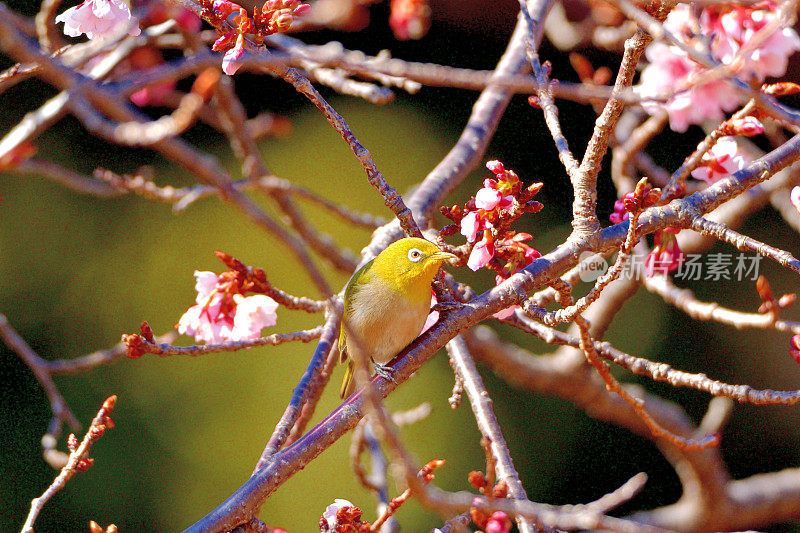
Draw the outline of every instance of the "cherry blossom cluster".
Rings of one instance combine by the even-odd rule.
[[[250,340],[260,337],[262,329],[276,324],[278,303],[264,294],[244,295],[248,292],[257,291],[267,283],[263,269],[249,269],[227,254],[217,252],[218,257],[232,269],[218,275],[207,271],[195,271],[197,296],[195,305],[191,306],[183,315],[176,326],[179,333],[194,336],[196,340],[214,344],[230,341]]]
[[[215,42],[212,47],[213,51],[229,50],[224,54],[222,66],[225,73],[231,75],[235,73],[241,65],[241,61],[245,54],[248,43],[244,35],[251,35],[253,45],[261,46],[266,36],[273,34],[287,31],[296,17],[302,16],[308,13],[310,6],[297,0],[269,0],[259,9],[258,5],[254,6],[252,17],[248,16],[247,10],[241,6],[229,0],[203,0],[204,15],[220,23],[226,20],[231,14],[235,14],[232,19],[234,30],[222,34]]]
[[[693,170],[690,174],[695,178],[707,182],[711,184],[740,170],[752,162],[752,158],[745,152],[741,149],[735,139],[731,137],[721,137],[715,144],[703,157],[699,167]]]
[[[363,512],[348,500],[336,498],[333,503],[327,507],[319,521],[320,532],[341,532],[343,533],[358,532],[366,525],[360,520]],[[368,530],[370,525],[366,524]]]
[[[319,520],[319,528],[322,533],[332,532],[339,533],[365,533],[380,530],[380,526],[410,498],[412,492],[408,489],[400,495],[392,499],[387,505],[382,515],[373,523],[365,522],[361,520],[363,512],[351,502],[345,499],[335,499],[333,504],[328,506]],[[445,461],[441,459],[433,459],[424,465],[417,474],[423,483],[430,483],[434,478],[434,471],[444,465]]]
[[[56,17],[55,22],[64,22],[64,33],[69,36],[77,37],[85,33],[90,40],[101,40],[114,38],[126,33],[130,35],[139,35],[140,31],[137,18],[133,17],[127,4],[120,0],[85,0],[80,4],[67,10]]]
[[[698,10],[687,4],[678,4],[667,17],[664,26],[688,46],[708,51],[715,59],[728,66],[735,75],[751,82],[759,82],[770,76],[780,76],[785,73],[789,56],[800,49],[800,39],[794,29],[784,26],[778,14],[778,3],[768,0],[749,5],[718,4]],[[719,77],[703,79],[704,67],[693,60],[679,47],[655,41],[645,51],[649,63],[642,72],[638,89],[642,97],[657,99],[664,91],[677,92],[664,104],[653,101],[645,103],[645,108],[652,113],[667,111],[671,128],[675,131],[684,132],[690,124],[700,124],[706,120],[721,121],[727,113],[739,106],[739,98],[733,86]]]
[[[499,511],[488,513],[476,507],[470,508],[470,516],[474,524],[486,533],[509,533],[512,527],[512,523],[509,517],[505,512]],[[471,471],[468,476],[468,482],[484,496],[473,499],[476,504],[481,503],[485,503],[484,498],[497,499],[505,499],[508,495],[508,488],[507,484],[504,480],[493,484],[488,480],[483,472],[477,471]]]
[[[680,228],[666,228],[655,233],[653,250],[649,253],[645,260],[645,276],[650,277],[656,274],[665,275],[678,269],[684,260],[684,255],[679,246],[676,236],[679,232]],[[634,191],[628,193],[622,198],[616,201],[614,205],[614,211],[609,217],[612,223],[617,224],[630,219],[630,212],[639,212],[658,203],[661,193],[661,189],[650,187],[645,180],[641,180]]]
[[[500,161],[490,161],[485,165],[496,176],[484,180],[482,189],[462,207],[457,205],[441,208],[442,214],[459,225],[449,225],[442,229],[442,235],[452,235],[460,226],[460,232],[471,246],[467,266],[475,271],[488,265],[501,276],[506,277],[522,269],[540,256],[540,252],[523,242],[533,237],[530,234],[511,230],[510,225],[525,213],[536,213],[542,209],[543,205],[532,198],[542,189],[543,183],[536,183],[524,188],[519,178],[512,170],[507,170]]]

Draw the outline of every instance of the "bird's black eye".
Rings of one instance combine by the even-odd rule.
[[[408,259],[413,262],[418,262],[422,257],[422,252],[416,248],[412,248],[408,253]]]

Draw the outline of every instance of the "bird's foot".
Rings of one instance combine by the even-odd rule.
[[[376,374],[382,377],[387,380],[397,383],[398,382],[394,379],[395,369],[389,366],[373,362],[374,367]]]

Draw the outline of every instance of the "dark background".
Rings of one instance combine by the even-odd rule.
[[[105,200],[82,196],[41,179],[0,175],[0,311],[43,358],[70,358],[112,345],[147,319],[157,333],[167,331],[193,301],[193,270],[222,270],[212,251],[222,250],[265,270],[273,284],[296,294],[318,296],[298,266],[271,236],[252,226],[239,212],[215,199],[202,200],[176,216],[170,206],[132,196]],[[37,531],[86,531],[88,520],[119,525],[121,531],[174,531],[190,525],[245,482],[308,359],[313,346],[295,344],[198,357],[126,359],[79,375],[55,378],[65,398],[86,424],[109,394],[120,396],[113,418],[118,425],[93,446],[94,468],[77,476],[47,504],[37,523]],[[676,501],[681,490],[676,475],[650,442],[619,428],[594,421],[564,401],[521,393],[487,372],[483,373],[529,498],[554,504],[588,502],[612,490],[641,470],[651,475],[646,490],[621,511],[655,507]],[[642,292],[617,317],[608,338],[623,350],[725,381],[779,389],[798,389],[800,371],[788,354],[788,335],[695,323],[651,295]],[[466,91],[424,88],[415,96],[399,94],[395,102],[382,108],[322,90],[373,156],[390,183],[402,191],[422,178],[454,144],[477,95]],[[389,216],[340,137],[310,104],[283,82],[244,73],[235,76],[236,87],[250,114],[269,109],[290,118],[295,128],[291,137],[261,142],[270,170],[353,208]],[[388,3],[371,7],[371,24],[359,33],[310,32],[301,38],[320,44],[333,39],[370,54],[389,48],[393,57],[487,70],[495,65],[513,28],[517,3],[434,2],[432,31],[419,42],[397,42],[388,29]],[[41,458],[40,439],[51,416],[45,394],[20,359],[0,344],[0,531],[20,529],[32,498],[41,494],[56,474]],[[419,463],[435,458],[447,459],[435,482],[444,489],[467,490],[466,473],[483,469],[483,454],[468,404],[452,411],[447,404],[453,376],[441,353],[386,402],[393,409],[406,409],[426,400],[434,407],[432,416],[402,432]],[[539,112],[517,95],[503,119],[485,159],[500,159],[526,182],[542,181],[544,210],[520,223],[544,254],[568,235],[571,191]],[[291,531],[313,531],[324,508],[335,498],[348,498],[374,517],[374,499],[358,486],[348,466],[349,439],[343,439],[273,494],[261,510],[264,521]],[[798,408],[736,406],[721,447],[734,478],[798,465]],[[124,173],[152,164],[158,184],[187,185],[190,178],[151,152],[111,147],[88,135],[77,121],[67,117],[36,141],[41,156],[88,175],[98,166]],[[33,79],[0,96],[0,134],[56,92]],[[732,308],[753,311],[759,305],[753,282],[688,284],[703,300],[720,300]],[[798,254],[797,236],[769,208],[749,221],[743,232]],[[566,102],[559,104],[564,131],[578,157],[589,137],[595,116],[592,108]],[[675,169],[703,134],[697,127],[683,135],[664,133],[650,153],[668,169]],[[683,405],[696,421],[703,415],[708,396],[617,373]],[[369,241],[369,232],[353,228],[310,206],[308,216],[356,252]],[[218,157],[236,174],[224,136],[198,125],[185,136]],[[398,514],[405,531],[423,531],[441,523],[412,500]],[[310,327],[316,318],[280,309],[278,325],[264,333]],[[545,43],[540,56],[553,62],[553,77],[577,81],[565,57]],[[795,291],[796,281],[765,260],[761,265],[777,294]],[[606,218],[616,197],[606,169],[600,176],[600,210]],[[463,202],[489,173],[479,168],[450,203]],[[482,290],[491,286],[493,276],[459,270],[455,275]],[[338,404],[337,394],[326,390],[316,421]],[[594,64],[615,67],[618,57],[586,50]],[[38,7],[31,2],[11,1],[11,7],[32,16]],[[531,345],[519,332],[501,327],[504,337]],[[343,286],[346,276],[330,272],[334,286]],[[734,253],[721,244],[712,251]],[[774,530],[796,530],[789,524]]]

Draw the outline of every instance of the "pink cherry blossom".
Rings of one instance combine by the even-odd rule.
[[[468,213],[461,219],[460,226],[461,228],[460,233],[465,236],[468,242],[474,242],[477,238],[477,233],[481,230],[481,226],[476,210]]]
[[[228,75],[233,75],[241,66],[243,61],[241,61],[245,54],[244,41],[243,35],[241,33],[236,41],[235,46],[231,48],[224,54],[222,64],[222,70]]]
[[[157,106],[162,104],[165,100],[173,91],[175,87],[175,82],[169,82],[167,83],[155,84],[149,87],[144,88],[131,94],[129,98],[135,104],[140,107],[149,106],[147,105]]]
[[[794,186],[790,193],[790,200],[792,204],[800,214],[800,186]]]
[[[389,22],[395,36],[398,40],[420,39],[426,34],[430,26],[430,20],[431,12],[427,0],[392,0],[390,6],[391,10]]]
[[[245,297],[239,294],[232,296],[236,304],[236,308],[231,335],[232,340],[245,340],[254,339],[260,337],[262,328],[274,326],[277,320],[277,316],[276,311],[279,305],[273,299],[267,296],[258,294]]]
[[[195,289],[197,291],[196,304],[187,309],[178,322],[177,327],[179,333],[194,336],[196,340],[212,344],[218,344],[224,342],[254,339],[260,336],[262,328],[275,325],[277,317],[276,312],[278,305],[275,301],[264,295],[254,295],[246,297],[241,294],[232,294],[228,292],[220,277],[212,272],[195,271],[196,280]]]
[[[494,244],[485,237],[476,243],[471,252],[467,262],[467,266],[474,271],[476,271],[485,266],[491,260],[494,255],[495,249]]]
[[[711,183],[714,183],[720,179],[726,177],[735,172],[744,168],[751,160],[739,147],[735,139],[731,137],[721,137],[713,147],[704,155],[700,166],[691,172],[692,177]]]
[[[643,106],[650,113],[660,112],[662,109],[667,111],[671,129],[682,132],[686,130],[690,124],[698,124],[709,119],[720,121],[725,118],[725,112],[731,111],[739,105],[739,98],[733,87],[723,80],[715,80],[699,86],[691,86],[690,79],[701,72],[702,68],[677,47],[656,42],[647,47],[646,54],[649,63],[642,72],[638,89],[643,98],[655,97],[667,91],[684,90],[676,94],[665,103],[644,101]]]
[[[665,21],[665,26],[690,46],[706,45],[712,56],[725,64],[736,64],[736,75],[762,82],[766,76],[779,76],[785,73],[789,56],[800,48],[800,38],[793,29],[778,27],[775,2],[762,2],[751,6],[737,6],[707,7],[697,17],[691,6],[683,4],[676,6]],[[724,114],[739,106],[739,98],[732,85],[724,80],[713,80],[698,86],[693,82],[705,69],[691,59],[680,48],[655,41],[645,52],[649,63],[642,72],[638,89],[643,98],[654,97],[668,91],[679,91],[665,103],[652,101],[643,104],[651,114],[665,110],[668,114],[670,126],[674,131],[685,131],[690,124],[699,124],[707,120],[723,120]],[[753,40],[758,31],[764,29],[768,24],[777,26],[774,32],[762,40]]]
[[[196,279],[195,288],[197,292],[196,303],[201,304],[205,304],[215,291],[219,280],[218,276],[215,273],[207,271],[195,271],[194,275]]]
[[[718,16],[712,9],[704,12],[705,26],[717,34],[711,48],[723,63],[730,63],[756,34],[767,26],[776,24],[777,18],[777,4],[773,2],[763,2],[752,6],[733,6]],[[739,73],[754,77],[760,81],[769,76],[780,76],[785,73],[789,57],[800,48],[800,38],[791,27],[777,27],[757,46],[744,55],[744,64]]]
[[[192,11],[184,8],[180,8],[177,14],[173,16],[179,27],[189,32],[199,32],[202,26],[202,20]]]
[[[499,191],[495,189],[484,187],[477,192],[475,198],[475,204],[479,209],[492,210],[500,203],[502,197]]]
[[[89,39],[106,39],[116,37],[125,31],[130,35],[139,35],[140,31],[137,19],[133,17],[127,5],[120,0],[86,0],[80,4],[67,10],[55,18],[55,22],[64,22],[64,33],[69,36],[75,37],[86,34]]]
[[[676,234],[680,230],[671,228],[667,228],[655,234],[655,246],[645,259],[645,275],[649,278],[656,274],[666,275],[670,272],[677,270],[683,262],[684,256],[676,238]]]

